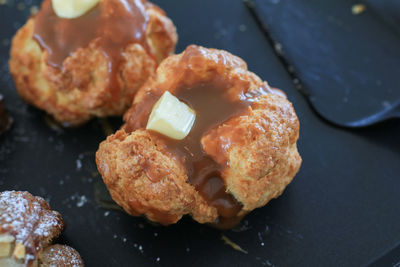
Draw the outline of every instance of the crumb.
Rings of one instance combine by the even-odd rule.
[[[81,170],[82,166],[82,163],[80,159],[77,159],[76,162],[76,168],[78,171]]]
[[[104,212],[104,216],[107,217],[110,213],[111,212],[108,211]]]
[[[242,24],[239,26],[239,31],[244,32],[247,30],[247,29],[246,25]]]
[[[278,43],[275,43],[274,47],[276,52],[280,55],[283,55],[282,44]]]
[[[224,244],[231,246],[232,248],[245,254],[248,254],[248,252],[232,241],[227,237],[224,235],[222,235],[221,239],[226,243]]]
[[[84,204],[88,202],[88,201],[85,195],[80,196],[77,194],[73,194],[75,195],[71,196],[71,200],[75,200],[77,201],[76,204],[77,207],[81,207],[85,205]]]
[[[357,5],[353,5],[351,10],[353,15],[358,15],[362,13],[366,10],[366,6],[363,4],[355,4]]]
[[[33,15],[39,12],[39,8],[36,6],[32,6],[30,9],[30,14]]]

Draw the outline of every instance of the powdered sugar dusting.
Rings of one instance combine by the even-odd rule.
[[[46,266],[66,266],[77,267],[84,266],[83,262],[78,252],[72,248],[68,246],[62,245],[60,245],[56,244],[58,245],[53,245],[45,249],[41,256],[41,260],[44,264]]]
[[[8,233],[14,236],[17,243],[21,242],[26,248],[27,255],[25,259],[26,263],[36,258],[36,254],[40,248],[48,245],[54,237],[57,237],[63,229],[63,223],[60,213],[51,210],[47,202],[43,198],[33,196],[27,192],[6,191],[1,193],[0,194],[0,233]]]

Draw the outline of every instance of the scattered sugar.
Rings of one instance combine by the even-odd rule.
[[[81,159],[77,159],[76,162],[76,170],[79,170],[77,171],[81,170],[82,166],[82,164]]]
[[[86,202],[87,204],[87,200],[86,196],[83,195],[83,196],[78,197],[78,200],[76,204],[77,207],[82,207]]]

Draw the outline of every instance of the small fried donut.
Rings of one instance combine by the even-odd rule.
[[[300,168],[301,160],[296,144],[299,134],[299,122],[292,105],[282,91],[271,88],[257,76],[248,70],[245,61],[225,51],[191,45],[179,55],[170,56],[162,62],[157,71],[138,92],[131,107],[124,116],[125,124],[121,129],[101,143],[96,155],[97,166],[114,200],[131,215],[145,215],[148,219],[166,225],[175,223],[184,215],[189,213],[198,223],[211,223],[220,228],[229,228],[238,223],[243,216],[256,208],[266,205],[270,200],[279,196],[291,181]],[[151,111],[155,103],[166,90],[196,111],[196,120],[188,136],[182,140],[173,140],[159,133],[145,129]]]

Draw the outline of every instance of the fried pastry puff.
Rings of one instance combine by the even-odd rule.
[[[161,60],[173,53],[177,39],[176,28],[163,10],[145,0],[102,0],[92,9],[80,17],[73,19],[59,18],[53,9],[52,0],[44,0],[39,13],[31,17],[27,22],[16,34],[12,42],[9,65],[18,93],[28,102],[52,115],[58,121],[67,126],[82,124],[94,116],[99,117],[122,115],[131,104],[135,93],[155,70]]]
[[[43,198],[34,196],[27,192],[7,191],[0,193],[0,266],[11,267],[21,267],[25,266],[30,267],[58,266],[73,267],[78,267],[85,266],[78,252],[70,247],[62,245],[52,245],[52,240],[58,237],[64,228],[64,224],[61,216],[58,212],[51,210],[49,205]]]
[[[170,56],[162,62],[156,72],[137,93],[133,105],[124,116],[125,124],[121,129],[101,143],[96,155],[97,166],[114,200],[131,215],[145,215],[149,220],[166,225],[175,223],[184,215],[189,213],[198,223],[210,223],[221,228],[229,228],[238,223],[243,216],[256,208],[264,206],[272,199],[280,196],[300,168],[301,160],[296,144],[299,134],[299,122],[292,105],[281,90],[271,88],[256,75],[248,71],[246,63],[241,59],[225,51],[191,45],[182,54]],[[149,116],[155,103],[166,90],[196,111],[196,120],[188,136],[182,140],[174,140],[154,131],[146,129]]]

